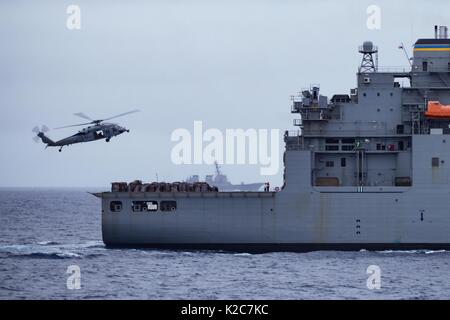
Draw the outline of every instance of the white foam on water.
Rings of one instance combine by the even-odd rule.
[[[47,257],[52,258],[50,257],[69,258],[78,258],[82,256],[77,253],[66,250],[62,250],[58,248],[39,245],[10,245],[6,246],[0,246],[0,253],[5,253],[10,254],[14,256],[28,256]]]
[[[424,254],[428,254],[441,253],[445,253],[448,251],[444,250],[429,250],[424,252],[426,253]]]
[[[103,242],[99,241],[89,241],[85,243],[71,244],[59,244],[53,241],[41,241],[36,244],[19,244],[0,246],[0,253],[9,254],[13,256],[29,256],[55,258],[79,258],[98,255],[98,253],[89,252],[89,249],[104,248]]]
[[[252,256],[252,254],[248,253],[237,253],[233,255],[236,256],[240,256],[245,257]]]

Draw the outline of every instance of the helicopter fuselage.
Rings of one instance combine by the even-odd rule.
[[[116,124],[106,123],[101,123],[103,124],[89,126],[84,128],[75,134],[66,138],[53,142],[42,134],[40,132],[41,138],[45,137],[49,141],[44,141],[48,146],[53,147],[61,147],[73,144],[93,141],[97,140],[104,139],[108,142],[113,137],[121,134],[125,132],[129,132],[129,130]]]
[[[46,144],[46,147],[60,147],[59,152],[65,146],[73,144],[87,142],[103,139],[105,139],[108,143],[112,137],[119,135],[125,132],[130,132],[126,128],[113,123],[107,123],[106,120],[109,120],[140,111],[141,110],[136,109],[104,119],[99,119],[95,120],[81,112],[73,114],[77,116],[90,121],[90,122],[55,128],[56,129],[88,125],[73,135],[57,141],[54,141],[45,135],[48,130],[47,126],[43,125],[41,129],[37,126],[33,128],[33,132],[38,136],[33,139],[37,142],[39,138]]]

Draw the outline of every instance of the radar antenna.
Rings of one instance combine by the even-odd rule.
[[[359,67],[359,72],[363,73],[364,72],[376,72],[378,67],[377,64],[379,63],[375,63],[378,59],[377,52],[378,54],[378,48],[371,43],[373,42],[367,41],[363,43],[363,45],[359,47],[359,53],[363,53],[363,56],[360,68]],[[375,55],[375,62],[374,60],[373,54],[374,55]]]

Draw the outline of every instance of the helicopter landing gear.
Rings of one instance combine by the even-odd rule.
[[[104,141],[109,142],[110,140],[110,138],[106,138],[106,140]]]

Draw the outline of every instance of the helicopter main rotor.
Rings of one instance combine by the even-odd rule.
[[[88,125],[91,124],[99,125],[101,122],[109,120],[123,116],[133,113],[139,112],[141,110],[137,109],[135,109],[130,111],[113,116],[108,118],[95,120],[91,118],[85,114],[81,112],[75,113],[73,114],[75,115],[82,118],[90,121],[90,122],[72,125],[65,126],[54,128],[55,129],[59,129],[71,127]]]

